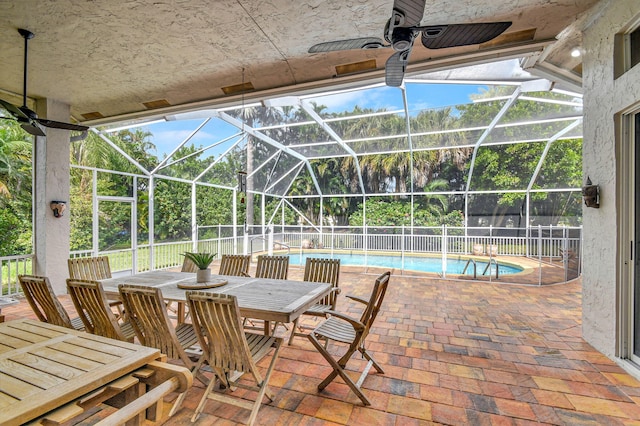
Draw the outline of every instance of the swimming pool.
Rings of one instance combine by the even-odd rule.
[[[340,259],[341,265],[354,266],[362,266],[392,268],[423,272],[442,273],[442,259],[435,257],[427,257],[405,256],[403,265],[402,256],[369,254],[365,256],[364,254],[339,253],[311,252],[312,253],[294,254],[290,254],[290,264],[304,266],[307,257],[319,257]],[[449,258],[447,261],[447,274],[462,274],[468,260],[467,258]],[[510,274],[516,274],[522,272],[523,268],[512,265],[507,265],[499,264],[499,275]],[[476,269],[478,277],[483,274],[488,262],[476,260]],[[465,273],[468,275],[473,275],[473,267],[471,264]],[[495,266],[491,266],[491,274],[495,276]]]

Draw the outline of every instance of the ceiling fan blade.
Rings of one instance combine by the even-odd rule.
[[[46,136],[45,132],[34,122],[30,120],[31,121],[25,122],[21,122],[21,126],[23,130],[24,130],[28,133],[35,136]]]
[[[44,131],[39,127],[37,123],[32,120],[25,112],[18,107],[10,103],[0,99],[0,105],[13,117],[2,117],[4,118],[13,119],[18,122],[23,129],[28,133],[32,135],[39,136],[45,136]]]
[[[66,130],[84,132],[90,128],[86,126],[69,123],[60,122],[41,118],[38,118],[34,120],[46,127]]]
[[[416,30],[422,31],[422,44],[429,49],[436,49],[478,44],[486,42],[496,37],[504,32],[511,24],[511,22],[493,22],[489,23],[453,24],[449,25],[439,25],[419,27]]]
[[[20,108],[12,104],[1,99],[0,100],[0,105],[8,112],[17,119],[23,120],[28,120],[29,118]]]
[[[406,27],[410,27],[419,25],[422,19],[424,14],[425,4],[425,0],[395,0],[393,8],[400,11],[404,14],[404,21],[398,26]]]
[[[363,37],[365,38],[360,38],[341,40],[320,43],[314,45],[309,48],[308,53],[314,53],[346,50],[363,49],[369,49],[387,47],[380,38],[370,37]]]
[[[385,79],[386,85],[393,87],[398,87],[402,84],[410,51],[410,48],[408,50],[397,52],[390,56],[385,65]]]

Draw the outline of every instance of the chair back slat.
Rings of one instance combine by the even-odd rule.
[[[306,259],[303,281],[328,283],[337,289],[339,284],[340,260],[338,259],[310,258]],[[324,305],[331,306],[331,309],[335,310],[338,292],[333,290],[318,303]]]
[[[69,328],[73,328],[70,318],[64,308],[55,295],[48,277],[31,275],[18,275],[19,281],[26,299],[34,312],[40,321]]]
[[[188,358],[183,349],[178,342],[176,331],[170,321],[160,289],[151,287],[127,284],[120,284],[119,289],[126,312],[139,340],[142,345],[158,349],[172,359],[180,359],[188,365]]]
[[[105,294],[101,284],[97,281],[85,280],[67,279],[67,286],[68,292],[73,302],[77,312],[85,326],[86,331],[90,333],[110,338],[121,340],[126,340],[115,316],[110,308]]]
[[[360,339],[361,342],[366,338],[380,310],[386,293],[391,272],[387,271],[378,277],[375,282],[369,301],[361,317],[360,322],[365,325],[365,329]]]
[[[69,276],[71,279],[92,280],[100,280],[110,278],[112,277],[110,268],[109,259],[107,256],[97,256],[99,257],[72,258],[68,259]]]
[[[222,255],[219,271],[219,275],[242,276],[247,276],[249,271],[251,256],[249,255]]]
[[[209,363],[215,371],[229,372],[233,371],[244,372],[256,371],[245,336],[236,297],[232,295],[193,291],[188,291],[187,296],[193,323],[201,343],[206,342],[206,347]]]
[[[289,262],[289,256],[277,256],[259,255],[257,263],[255,277],[257,278],[280,279],[284,280],[287,279]]]
[[[183,264],[182,265],[181,272],[188,272],[193,273],[197,272],[199,268],[196,265],[193,261],[186,256],[184,256]]]

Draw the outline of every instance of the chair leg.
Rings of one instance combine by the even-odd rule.
[[[362,355],[363,357],[369,361],[379,374],[384,374],[384,370],[382,368],[373,358],[366,350],[363,346],[357,349]]]
[[[215,373],[209,382],[201,399],[191,419],[192,423],[196,421],[203,410],[204,406],[208,399],[208,395],[212,392],[212,389],[218,379]]]
[[[172,406],[170,411],[168,415],[168,417],[172,417],[181,407],[182,403],[184,400],[186,396],[186,392],[182,392],[184,393],[179,394],[176,400]]]
[[[350,347],[346,354],[338,361],[333,358],[319,342],[313,333],[310,333],[307,337],[320,353],[329,363],[334,370],[318,385],[318,389],[322,390],[339,375],[343,380],[354,392],[358,396],[365,406],[371,405],[371,403],[368,399],[362,392],[357,384],[353,382],[343,369],[347,361],[356,350]]]
[[[250,416],[247,424],[252,426],[255,421],[258,413],[258,411],[261,406],[263,397],[265,396],[270,400],[268,401],[273,401],[275,395],[269,389],[268,384],[276,363],[278,357],[281,344],[282,340],[278,340],[275,346],[275,348],[270,364],[264,377],[262,380],[262,384],[258,393],[254,404],[252,408]]]

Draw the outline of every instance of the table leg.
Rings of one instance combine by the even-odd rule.
[[[265,320],[264,323],[264,332],[265,336],[270,336],[271,334],[270,321]]]
[[[185,302],[177,302],[178,307],[177,308],[177,320],[179,324],[181,324],[185,322],[186,316]]]

